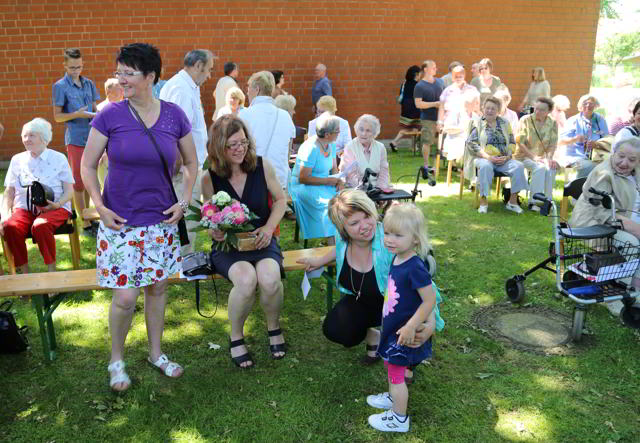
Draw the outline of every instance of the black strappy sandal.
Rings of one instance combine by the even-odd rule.
[[[269,343],[269,348],[271,353],[271,357],[276,360],[281,359],[286,355],[287,347],[286,343],[277,344],[273,345]],[[274,337],[282,334],[281,328],[279,328],[274,330],[268,331],[268,337]],[[286,354],[281,356],[276,356],[275,353],[279,353],[282,352]]]
[[[374,357],[372,357],[367,354],[365,354],[361,361],[363,364],[368,366],[374,364],[379,361],[381,358],[377,353]],[[366,344],[366,350],[367,352],[372,351],[377,351],[378,347],[377,345],[372,345]]]
[[[235,366],[239,368],[244,370],[253,368],[255,365],[255,361],[254,363],[252,355],[250,352],[246,352],[246,353],[236,357],[231,356],[231,359]],[[229,337],[229,350],[231,353],[231,349],[240,346],[245,345],[244,337],[240,339],[232,341]],[[241,364],[247,362],[251,362],[251,365],[241,366]]]

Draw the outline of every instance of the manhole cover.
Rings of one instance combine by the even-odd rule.
[[[534,313],[514,313],[510,314],[504,314],[498,317],[495,322],[495,327],[505,336],[511,339],[526,345],[541,347],[554,347],[565,343],[569,338],[569,329],[555,320],[543,315]]]
[[[473,315],[473,322],[477,328],[483,332],[516,349],[546,354],[566,354],[571,347],[570,334],[572,319],[570,315],[557,312],[542,306],[536,306],[522,307],[506,302],[482,308]]]

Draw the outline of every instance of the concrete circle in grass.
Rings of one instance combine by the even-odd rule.
[[[570,315],[557,312],[543,306],[530,306],[524,307],[505,302],[483,308],[473,314],[473,323],[476,329],[487,334],[511,347],[521,350],[544,354],[567,354],[573,346],[570,341],[570,333],[572,320]]]

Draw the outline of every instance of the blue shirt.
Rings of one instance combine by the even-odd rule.
[[[445,88],[442,80],[438,78],[434,78],[433,84],[425,80],[420,80],[416,85],[414,89],[414,98],[420,98],[424,102],[438,102],[442,93]],[[437,121],[438,107],[432,107],[427,109],[420,109],[420,119],[422,120]]]
[[[588,140],[595,141],[609,134],[608,126],[605,119],[600,115],[594,112],[590,120],[585,117],[582,113],[575,115],[568,119],[565,126],[566,130],[561,136],[561,138],[572,138],[582,134]],[[566,146],[566,152],[565,156],[571,158],[586,158],[585,153],[585,143],[579,143],[577,142]]]
[[[159,80],[152,88],[152,93],[155,98],[159,98],[160,92],[164,86],[167,82],[167,80]]]
[[[318,80],[316,80],[312,88],[312,102],[314,106],[322,96],[328,95],[332,96],[332,84],[330,80],[326,76]]]
[[[396,365],[405,366],[415,365],[431,356],[431,339],[418,348],[411,348],[397,344],[397,331],[405,325],[417,311],[423,301],[417,290],[431,285],[436,295],[436,302],[433,308],[436,318],[436,330],[441,330],[445,322],[440,318],[438,304],[441,300],[437,289],[432,283],[431,277],[423,260],[419,256],[415,255],[399,265],[392,264],[384,297],[382,328],[378,352],[384,360]]]
[[[94,102],[100,100],[100,96],[93,81],[82,76],[79,78],[82,86],[80,87],[75,84],[67,72],[63,77],[54,84],[52,90],[52,97],[53,105],[61,107],[63,113],[72,113],[85,106],[89,112],[96,112],[93,106]],[[90,128],[90,119],[86,118],[76,118],[65,122],[65,145],[69,144],[84,147],[86,144]]]

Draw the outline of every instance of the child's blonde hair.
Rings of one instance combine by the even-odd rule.
[[[386,212],[383,222],[385,232],[400,233],[412,233],[417,244],[415,250],[422,259],[426,259],[432,249],[428,238],[427,229],[424,216],[421,210],[411,203],[404,203],[402,204],[395,204]]]

